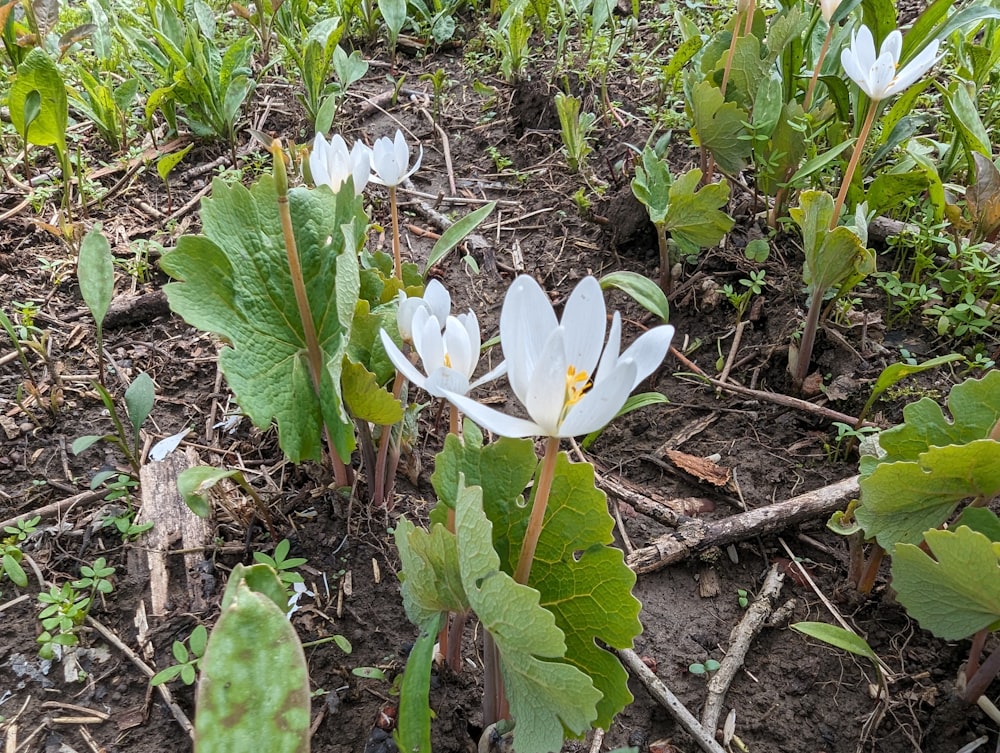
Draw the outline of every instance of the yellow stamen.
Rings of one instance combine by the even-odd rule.
[[[565,402],[567,406],[575,405],[593,385],[586,370],[577,372],[574,366],[570,365],[567,369],[566,378],[566,395]]]
[[[450,356],[448,353],[445,353],[444,358],[444,366],[448,368],[452,367]]]

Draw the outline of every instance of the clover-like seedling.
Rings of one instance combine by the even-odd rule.
[[[697,662],[689,665],[688,670],[692,675],[703,675],[709,677],[721,667],[721,664],[717,661],[713,659],[708,659],[703,663]]]

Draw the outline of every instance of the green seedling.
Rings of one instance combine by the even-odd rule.
[[[747,590],[741,588],[737,590],[737,600],[739,605],[741,609],[747,609],[749,602],[749,594]]]
[[[688,670],[693,675],[705,676],[709,677],[721,667],[721,664],[717,661],[713,659],[709,659],[702,663],[693,663],[689,665]]]
[[[105,388],[99,385],[93,385],[106,407],[115,429],[115,433],[106,435],[85,435],[75,439],[70,449],[76,456],[100,441],[106,441],[117,445],[126,456],[132,468],[134,476],[138,476],[140,467],[140,428],[151,413],[155,400],[155,388],[152,380],[145,372],[141,372],[124,393],[124,400],[127,417],[132,429],[132,437],[131,442],[120,417],[113,398]]]
[[[223,597],[221,614],[209,637],[199,665],[200,675],[196,700],[195,733],[195,753],[229,753],[233,751],[258,749],[276,753],[307,753],[310,749],[310,685],[305,655],[295,630],[287,618],[288,597],[277,573],[267,565],[259,564],[248,568],[238,565],[233,570]]]
[[[18,521],[16,525],[3,527],[5,535],[0,541],[0,581],[4,575],[20,588],[26,588],[28,581],[27,576],[21,564],[24,556],[21,546],[28,537],[34,533],[40,520],[40,515],[30,519]]]
[[[592,149],[589,142],[590,134],[596,123],[596,116],[592,113],[580,113],[581,103],[579,98],[558,92],[555,96],[555,104],[560,123],[563,146],[569,168],[575,172],[580,172],[586,164],[586,159]]]
[[[256,563],[268,565],[276,572],[281,582],[286,588],[295,583],[304,583],[304,578],[295,569],[305,564],[308,559],[300,557],[287,557],[290,549],[290,543],[287,539],[283,539],[277,544],[272,555],[268,555],[262,552],[254,552],[253,558]]]
[[[166,154],[159,158],[156,163],[156,167],[157,173],[164,184],[167,194],[168,203],[167,210],[168,215],[173,213],[172,196],[169,179],[170,174],[173,170],[193,148],[193,144],[189,144],[181,150]]]
[[[82,65],[76,68],[83,91],[71,89],[69,93],[73,99],[73,107],[81,113],[96,126],[98,132],[111,149],[116,152],[128,148],[128,116],[139,92],[140,82],[139,77],[130,77],[118,85],[114,85],[112,76],[106,73],[101,80]]]
[[[98,357],[98,373],[101,387],[106,389],[103,344],[103,321],[107,313],[114,291],[114,276],[113,257],[109,243],[101,230],[101,224],[97,223],[87,234],[81,243],[77,271],[78,280],[82,297],[95,320]]]
[[[155,674],[150,681],[151,686],[156,686],[178,678],[186,685],[193,685],[197,678],[197,673],[201,660],[204,655],[208,638],[208,632],[204,625],[198,624],[188,638],[188,647],[181,641],[174,641],[172,645],[172,654],[177,663],[169,666]]]
[[[878,681],[880,691],[879,698],[883,700],[888,699],[888,689],[881,662],[876,654],[866,641],[855,633],[831,624],[819,622],[800,622],[791,625],[791,628],[807,636],[814,638],[834,647],[870,660],[874,667]]]
[[[737,321],[741,320],[753,296],[760,295],[766,286],[764,270],[758,270],[750,273],[748,278],[742,278],[738,281],[742,289],[738,293],[732,285],[727,284],[723,285],[722,290],[727,299],[737,312]]]
[[[399,35],[407,20],[407,0],[378,0],[377,4],[388,33],[389,50],[390,58],[394,60]]]
[[[107,565],[105,558],[101,557],[94,561],[93,565],[83,565],[80,570],[82,577],[70,583],[65,583],[60,587],[51,584],[48,592],[41,592],[37,599],[43,607],[38,617],[44,629],[36,641],[40,644],[39,657],[50,660],[58,657],[63,647],[76,646],[79,642],[78,630],[87,617],[97,595],[103,596],[111,593],[114,588],[109,578],[115,573],[115,568]]]
[[[720,209],[728,202],[729,186],[725,179],[698,189],[703,173],[696,168],[674,179],[665,161],[651,148],[646,148],[641,154],[641,165],[637,165],[631,187],[634,195],[644,205],[657,232],[660,260],[659,284],[665,295],[669,295],[673,285],[672,273],[671,242],[686,256],[695,256],[703,249],[716,245],[733,226],[734,221]]]

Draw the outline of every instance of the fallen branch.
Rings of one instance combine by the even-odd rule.
[[[767,622],[774,609],[776,600],[780,593],[784,577],[776,564],[771,568],[758,596],[746,611],[742,620],[734,628],[730,634],[728,650],[718,670],[712,677],[708,684],[708,692],[701,719],[701,725],[707,732],[713,732],[717,729],[726,694],[738,671],[743,665],[751,644],[757,635]]]
[[[859,493],[858,475],[843,480],[784,501],[734,515],[719,521],[706,521],[694,519],[685,522],[675,531],[659,537],[648,546],[638,549],[626,558],[627,564],[637,573],[651,572],[680,561],[696,552],[742,540],[749,537],[771,533],[808,519],[829,515],[841,507],[845,501]]]
[[[646,688],[650,695],[664,707],[677,724],[685,730],[705,753],[726,753],[710,733],[701,726],[698,721],[641,659],[635,652],[629,649],[622,649],[617,652],[623,663]]]
[[[9,526],[15,526],[20,522],[25,521],[37,516],[43,519],[53,516],[62,514],[78,504],[89,504],[93,502],[102,501],[107,493],[107,490],[83,492],[73,496],[15,516],[0,522],[0,529]]]
[[[483,236],[477,233],[470,233],[463,241],[471,252],[481,257],[483,269],[492,275],[497,276],[497,268],[495,254],[493,247]],[[453,225],[453,221],[422,200],[415,200],[409,205],[428,222],[435,226],[442,234]],[[413,190],[411,181],[406,181],[403,187],[408,190]]]

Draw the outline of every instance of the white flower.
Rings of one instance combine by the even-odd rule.
[[[422,145],[413,167],[408,170],[410,155],[410,149],[403,136],[402,132],[397,129],[394,140],[384,137],[379,138],[374,144],[372,152],[372,168],[375,173],[372,177],[372,182],[389,187],[398,186],[413,174],[420,166],[423,154]]]
[[[500,335],[512,389],[529,414],[530,420],[512,417],[457,394],[448,394],[448,399],[475,422],[501,436],[514,437],[532,436],[567,437],[582,435],[601,428],[614,418],[634,388],[661,363],[667,351],[675,329],[671,326],[659,326],[641,335],[624,354],[620,354],[621,317],[615,312],[606,345],[606,309],[599,283],[594,277],[584,277],[571,294],[559,322],[545,292],[530,276],[520,276],[507,292],[501,314]]]
[[[887,35],[876,58],[873,35],[867,26],[862,25],[859,30],[852,31],[852,45],[841,52],[841,61],[846,73],[873,101],[880,101],[906,89],[923,76],[938,59],[939,40],[935,39],[901,69],[898,69],[902,46],[902,34],[896,29]]]
[[[321,134],[317,132],[309,158],[309,166],[315,185],[328,185],[333,192],[337,192],[349,177],[353,177],[355,195],[360,195],[371,177],[371,151],[362,141],[356,141],[349,152],[345,140],[338,134],[334,134],[328,143]]]
[[[290,620],[292,615],[300,609],[298,602],[303,595],[307,595],[315,598],[315,594],[302,582],[296,582],[292,584],[293,589],[293,593],[289,598],[288,603],[289,609],[286,614],[286,618]]]
[[[380,333],[387,354],[400,372],[412,383],[422,388],[435,397],[445,397],[452,393],[464,395],[474,387],[496,378],[505,373],[507,366],[503,363],[474,382],[470,382],[478,364],[481,342],[480,328],[475,313],[471,311],[457,316],[447,316],[443,329],[441,322],[428,305],[415,310],[410,321],[414,349],[419,356],[426,374],[421,373],[399,349],[383,328]]]
[[[416,311],[422,308],[435,317],[439,323],[446,322],[451,310],[451,302],[450,295],[445,287],[437,279],[432,279],[426,286],[422,297],[407,297],[404,291],[399,291],[399,296],[397,310],[397,323],[400,335],[404,342],[413,342],[413,329],[412,322]]]
[[[839,7],[842,1],[843,0],[819,0],[821,14],[825,22],[829,24],[833,15]]]

